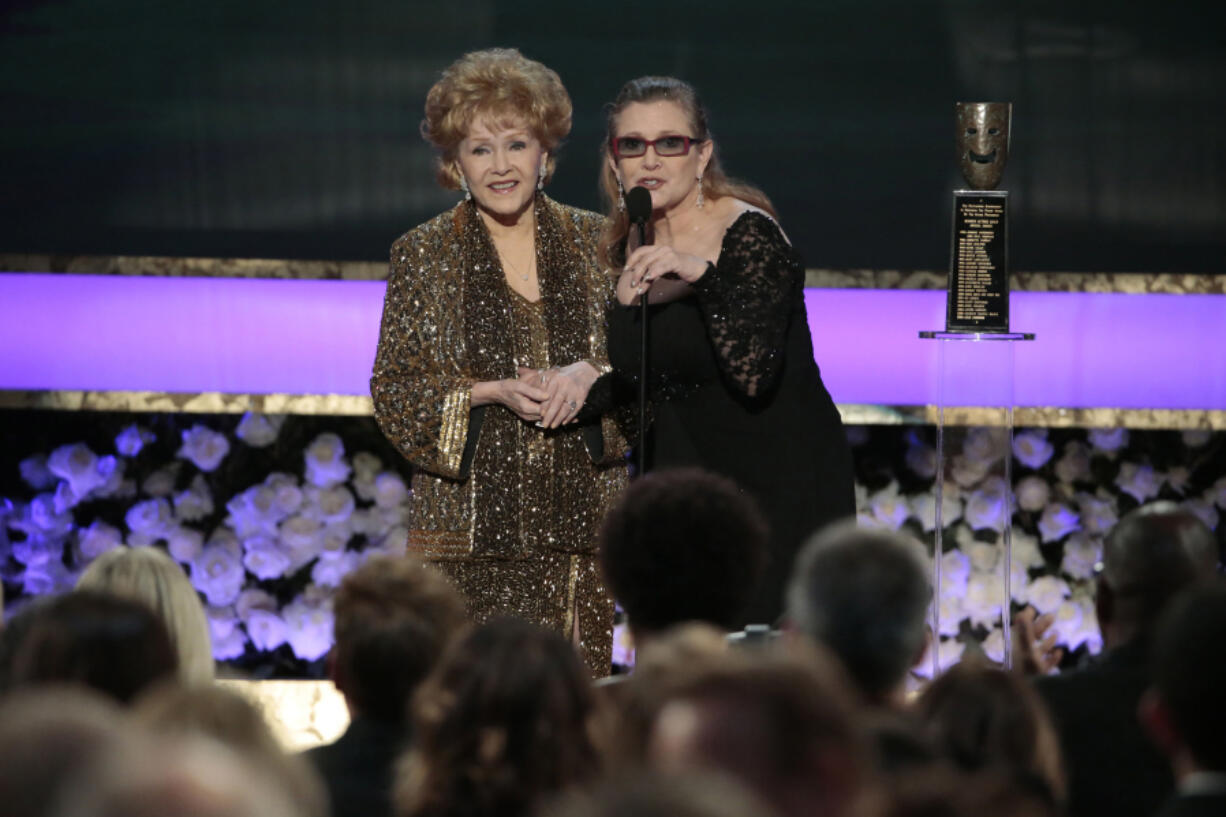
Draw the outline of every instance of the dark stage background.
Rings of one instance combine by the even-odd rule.
[[[1226,272],[1226,52],[1214,2],[883,0],[645,3],[320,0],[265,1],[7,0],[0,14],[0,251],[379,260],[397,234],[454,203],[455,196],[433,187],[432,154],[416,134],[425,92],[445,65],[467,49],[510,44],[558,70],[576,102],[575,126],[551,192],[563,201],[594,208],[601,105],[632,75],[667,72],[692,80],[704,94],[728,168],[767,189],[811,267],[942,268],[948,263],[949,191],[960,183],[953,151],[953,103],[959,99],[1015,102],[1013,154],[1003,184],[1013,193],[1013,268],[1023,270]]]

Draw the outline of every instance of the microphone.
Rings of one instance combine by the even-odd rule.
[[[639,402],[639,440],[636,475],[640,476],[646,472],[646,419],[649,339],[648,334],[648,300],[647,293],[640,295],[641,348]],[[646,239],[646,225],[652,215],[652,205],[650,192],[642,186],[635,186],[625,193],[625,202],[627,214],[631,223],[637,226],[638,234],[638,246],[644,246],[648,243]]]

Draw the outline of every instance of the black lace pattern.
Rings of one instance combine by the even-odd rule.
[[[782,369],[785,340],[794,304],[803,296],[803,267],[797,254],[788,243],[777,224],[764,213],[749,211],[739,217],[725,234],[718,263],[709,265],[706,273],[693,286],[717,360],[729,386],[750,399],[770,391]]]

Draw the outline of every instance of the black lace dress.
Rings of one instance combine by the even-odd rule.
[[[649,390],[652,395],[652,419],[647,434],[647,470],[695,465],[729,477],[756,498],[771,525],[770,559],[760,589],[744,618],[746,623],[774,622],[783,611],[783,595],[796,551],[815,529],[855,513],[852,460],[839,413],[822,383],[814,358],[803,294],[803,265],[773,220],[752,210],[740,216],[725,234],[719,259],[693,286],[694,295],[649,307]],[[608,328],[609,359],[626,395],[640,370],[640,306],[613,305]]]

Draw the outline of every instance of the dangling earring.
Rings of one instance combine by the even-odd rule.
[[[696,206],[698,209],[702,209],[705,203],[702,185],[702,176],[701,174],[697,177],[698,191],[696,199]]]
[[[619,212],[624,212],[626,208],[625,203],[625,192],[620,177],[615,175],[618,192],[617,201],[617,208]]]
[[[546,162],[543,160],[539,168],[537,190],[539,191],[543,191],[547,172]]]
[[[464,193],[465,201],[471,200],[472,196],[465,176],[461,172],[460,177],[460,186]]]

